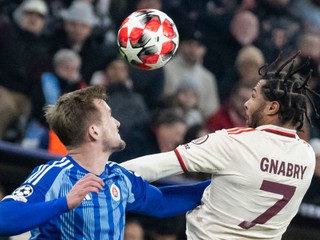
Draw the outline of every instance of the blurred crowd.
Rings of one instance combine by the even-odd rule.
[[[320,0],[142,0],[24,0],[0,0],[0,140],[17,143],[30,149],[44,148],[53,153],[61,153],[65,151],[54,134],[49,129],[43,116],[43,106],[54,103],[61,94],[92,85],[104,85],[108,95],[108,102],[115,118],[121,122],[120,132],[127,143],[126,150],[112,155],[111,160],[121,162],[138,156],[172,150],[179,145],[220,129],[246,126],[243,103],[251,96],[251,89],[259,79],[258,70],[263,64],[271,62],[281,54],[283,60],[300,49],[299,61],[295,64],[300,66],[307,58],[313,71],[309,72],[308,67],[303,73],[305,78],[311,73],[310,87],[320,93]],[[176,24],[180,35],[180,43],[178,51],[172,60],[163,68],[150,71],[140,70],[131,66],[119,55],[116,42],[117,31],[125,17],[137,9],[152,8],[161,10],[170,16]],[[299,133],[301,138],[314,142],[320,138],[320,122],[314,109],[310,106],[303,132]],[[167,233],[167,228],[163,227],[165,233],[161,234],[156,231],[151,234],[153,239],[178,239],[179,227]],[[140,223],[136,219],[127,222],[134,229],[139,229]],[[208,178],[198,174],[186,176],[196,180]],[[319,98],[313,100],[315,106],[320,106]],[[174,218],[171,224],[177,225]],[[155,224],[160,228],[162,224]],[[141,238],[129,238],[125,240]]]

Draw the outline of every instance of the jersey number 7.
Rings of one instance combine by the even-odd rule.
[[[274,205],[269,208],[255,219],[252,221],[244,221],[239,224],[240,227],[244,229],[249,229],[257,224],[264,224],[283,209],[290,200],[294,194],[296,189],[296,187],[279,183],[264,180],[261,185],[260,190],[282,195],[284,197],[283,198],[277,201]]]

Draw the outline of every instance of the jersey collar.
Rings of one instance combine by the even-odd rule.
[[[273,125],[263,125],[256,128],[257,130],[269,132],[275,134],[284,136],[292,138],[299,138],[296,132],[296,130],[285,128]]]

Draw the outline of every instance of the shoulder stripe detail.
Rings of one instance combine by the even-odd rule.
[[[26,182],[31,184],[36,185],[49,170],[55,167],[63,167],[69,164],[70,164],[67,168],[70,168],[74,165],[69,163],[71,161],[66,158],[64,158],[59,161],[55,162],[51,165],[47,165],[47,167],[45,168],[35,176],[30,179],[29,178]]]
[[[244,132],[249,132],[257,130],[253,128],[233,128],[231,129],[227,129],[227,133],[230,134],[240,134]]]
[[[38,170],[29,177],[25,182],[26,183],[30,183],[30,181],[31,181],[38,176],[39,176],[39,173],[40,175],[42,171],[50,165],[44,164],[40,166],[39,166]]]
[[[50,166],[51,165],[45,164],[44,164],[40,166],[39,169],[26,180],[25,183],[31,183],[31,181],[32,181],[40,175],[44,170]],[[63,158],[59,161],[57,162],[62,162],[66,160],[67,158],[65,157]]]
[[[111,162],[107,162],[107,164],[111,167],[117,163],[113,162],[109,161]]]
[[[70,163],[70,160],[68,160],[60,164],[56,164],[56,165],[54,164],[49,167],[44,171],[43,172],[43,173],[31,184],[36,185],[47,172],[54,167],[62,167]]]
[[[263,129],[260,131],[264,131],[272,133],[279,135],[280,135],[292,138],[296,138],[296,134],[286,132],[272,129]]]
[[[183,169],[184,172],[188,172],[188,171],[184,162],[178,150],[176,149],[175,148],[174,152],[176,155],[180,164],[182,169]]]

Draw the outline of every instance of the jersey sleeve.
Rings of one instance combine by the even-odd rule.
[[[130,160],[119,164],[127,169],[135,172],[141,176],[147,181],[152,182],[165,177],[175,175],[182,174],[183,170],[181,167],[176,155],[173,151],[168,152],[149,155]]]
[[[23,183],[9,195],[4,198],[0,203],[0,235],[14,235],[28,231],[43,224],[49,220],[60,215],[62,213],[68,211],[67,201],[65,196],[51,199],[46,199],[46,195],[49,190],[63,169],[65,159],[57,161],[53,161],[49,163],[36,167]]]
[[[167,217],[176,215],[184,213],[194,208],[200,204],[202,195],[204,190],[210,183],[210,181],[207,181],[195,184],[189,185],[176,185],[157,188],[133,173],[126,170],[124,170],[125,175],[127,176],[131,184],[131,189],[132,195],[129,199],[126,209],[127,211],[131,211],[156,217]]]
[[[30,230],[41,225],[45,223],[51,219],[57,217],[61,214],[68,211],[68,207],[66,197],[62,197],[51,201],[34,203],[30,203],[24,202],[26,198],[20,197],[8,197],[0,202],[0,236],[8,236],[20,234]]]
[[[191,172],[216,173],[221,170],[226,168],[232,158],[232,143],[233,139],[230,138],[226,130],[220,130],[195,140],[189,143],[179,146],[175,151],[181,166],[185,172]]]

